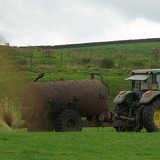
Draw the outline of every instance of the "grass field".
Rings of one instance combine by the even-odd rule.
[[[45,159],[50,160],[60,160],[58,159],[67,160],[82,160],[86,159],[99,160],[127,160],[125,159],[134,160],[156,160],[160,158],[159,145],[160,145],[159,138],[160,137],[159,133],[147,133],[143,130],[142,132],[138,133],[117,132],[112,128],[83,128],[82,132],[60,133],[53,132],[35,133],[29,133],[23,130],[22,131],[18,130],[15,132],[0,132],[0,155],[1,159],[14,160],[34,160],[36,159],[41,160]]]
[[[119,91],[124,90],[130,90],[130,83],[123,80],[130,75],[131,70],[139,67],[148,68],[151,66],[151,58],[153,58],[150,53],[154,47],[159,47],[159,42],[156,43],[130,44],[102,46],[68,50],[56,50],[51,57],[48,53],[45,57],[43,51],[36,50],[33,52],[26,51],[16,48],[0,47],[0,57],[1,61],[0,66],[1,67],[0,74],[0,97],[5,94],[12,100],[13,104],[17,111],[17,116],[20,121],[21,115],[20,111],[21,109],[21,95],[24,85],[35,79],[38,73],[44,71],[46,75],[39,81],[57,80],[62,77],[65,79],[90,79],[90,72],[98,72],[102,74],[105,82],[110,86],[111,91],[109,97],[109,105],[111,110],[113,106],[113,100]],[[41,160],[45,159],[50,160],[50,159],[79,160],[89,159],[96,160],[124,160],[128,159],[139,160],[155,160],[160,159],[160,154],[159,150],[160,146],[159,137],[160,137],[159,133],[147,133],[144,129],[140,133],[130,132],[116,132],[114,128],[83,128],[82,132],[65,133],[47,132],[34,133],[28,132],[24,129],[17,129],[13,131],[10,131],[0,126],[0,159],[9,160],[27,160],[25,159],[33,160],[37,159]],[[107,59],[107,63],[111,62],[111,66],[106,65],[104,66],[99,65],[103,59]],[[118,57],[117,54],[119,50],[123,50],[122,57]],[[155,66],[159,65],[159,61],[155,61]],[[143,55],[141,58],[134,56],[134,55]]]

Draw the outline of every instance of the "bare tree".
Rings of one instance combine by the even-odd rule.
[[[155,61],[158,61],[159,60],[160,48],[158,47],[154,47],[151,51],[151,53]]]
[[[119,60],[117,61],[119,61],[118,64],[119,62],[118,67],[121,68],[121,62],[126,56],[126,55],[123,50],[119,50],[116,54],[116,56],[117,56]]]
[[[152,68],[159,59],[160,49],[159,47],[155,47],[151,50],[151,54],[152,58],[151,56],[150,68]],[[154,62],[154,63],[153,64],[153,62]]]
[[[7,45],[8,47],[9,44],[6,39],[1,33],[0,36],[0,45]]]

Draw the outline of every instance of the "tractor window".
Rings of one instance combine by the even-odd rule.
[[[132,82],[132,90],[135,91],[140,91],[141,82],[137,80],[133,81]]]
[[[160,90],[160,74],[158,74],[157,73],[156,80],[158,84],[158,90]]]
[[[141,90],[143,91],[147,90],[151,90],[152,86],[152,77],[151,76],[145,80],[141,81]]]

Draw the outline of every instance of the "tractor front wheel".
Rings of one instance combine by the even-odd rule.
[[[75,111],[71,109],[67,109],[67,110],[62,111],[58,117],[57,117],[55,125],[55,131],[60,132],[65,132],[80,131],[82,130],[82,126],[81,119],[80,115]]]
[[[156,98],[157,99],[152,100],[152,102],[148,104],[144,107],[142,116],[143,120],[144,126],[145,127],[147,132],[160,132],[160,99]]]

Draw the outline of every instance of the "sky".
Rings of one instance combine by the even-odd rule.
[[[0,0],[0,36],[5,38],[8,43],[13,46],[53,45],[70,44],[82,43],[95,42],[99,42],[121,40],[139,39],[152,38],[160,38],[160,0]]]

